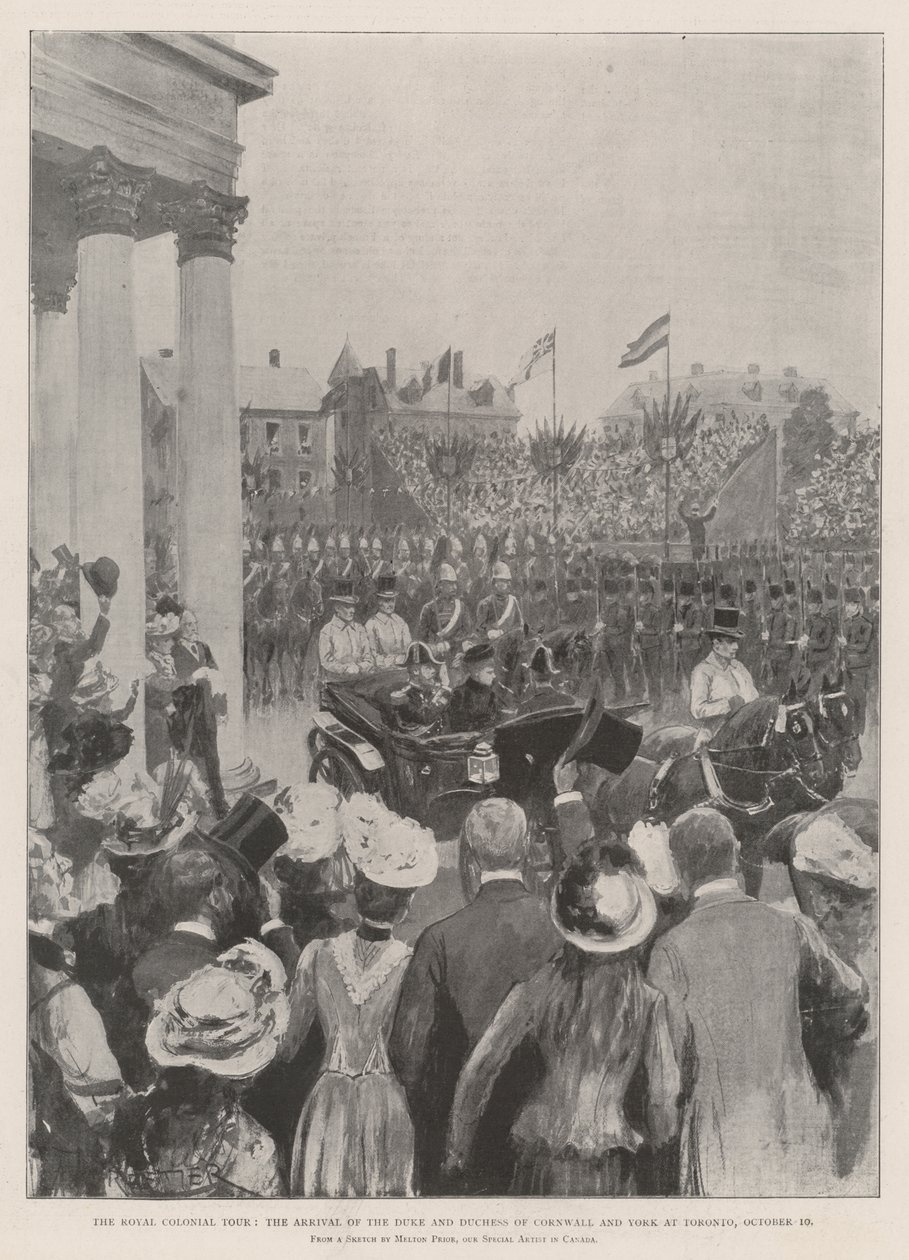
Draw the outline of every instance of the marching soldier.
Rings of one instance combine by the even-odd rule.
[[[682,581],[679,586],[679,596],[678,619],[673,629],[678,637],[681,666],[686,683],[690,684],[692,671],[700,656],[704,622],[701,608],[694,603],[695,587],[691,581]]]
[[[365,627],[367,637],[377,669],[381,670],[403,665],[411,642],[411,633],[404,619],[395,612],[396,596],[396,576],[390,572],[378,576],[376,588],[378,602],[378,611],[367,620]]]
[[[793,618],[796,629],[795,638],[800,638],[802,633],[800,599],[799,593],[795,582],[791,579],[785,579],[784,584],[784,600],[786,612]]]
[[[833,628],[829,619],[823,610],[823,599],[820,589],[812,588],[807,595],[806,624],[799,642],[800,649],[805,652],[805,663],[811,675],[811,691],[816,693],[820,690],[823,674],[832,672],[834,639]]]
[[[544,579],[538,578],[533,581],[530,603],[526,610],[526,617],[529,633],[533,636],[541,637],[557,629],[558,622],[554,605],[549,596],[549,585]]]
[[[620,703],[626,699],[626,670],[629,665],[629,653],[628,646],[630,618],[627,607],[622,599],[621,583],[616,579],[607,577],[604,582],[604,596],[600,614],[600,620],[596,628],[600,632],[602,657],[612,681],[615,702]]]
[[[864,735],[868,696],[869,675],[873,659],[875,634],[873,622],[865,615],[862,605],[862,592],[857,588],[849,588],[844,592],[845,612],[843,632],[838,641],[844,650],[846,691],[855,700],[859,733]]]
[[[435,656],[451,666],[463,652],[465,640],[470,634],[470,618],[465,601],[458,592],[457,573],[452,565],[444,563],[440,565],[436,587],[436,597],[424,605],[420,613],[419,630],[421,640],[429,646]]]
[[[761,619],[756,597],[757,587],[754,579],[746,579],[744,585],[744,596],[740,622],[743,635],[739,651],[739,658],[749,671],[753,678],[758,676],[761,658]]]
[[[717,607],[728,608],[737,607],[735,590],[731,584],[725,583],[721,583],[719,590],[719,595]]]
[[[796,638],[794,621],[784,607],[784,589],[778,584],[771,584],[769,588],[770,605],[771,609],[766,628],[762,633],[761,638],[766,644],[767,658],[775,691],[781,696],[788,689],[793,667],[793,650]]]
[[[640,584],[638,593],[639,613],[634,629],[640,653],[650,707],[656,712],[662,704],[661,667],[661,613],[653,604],[654,591],[651,583],[646,581]]]

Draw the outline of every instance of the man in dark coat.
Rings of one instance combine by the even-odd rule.
[[[628,606],[621,600],[621,585],[617,579],[607,577],[604,582],[604,595],[600,615],[600,623],[597,627],[601,636],[602,658],[613,684],[613,701],[618,704],[626,700],[626,668],[630,667],[628,644],[630,617]]]
[[[870,618],[864,615],[862,593],[859,588],[848,588],[845,592],[845,618],[839,640],[841,647],[845,649],[844,656],[846,672],[846,690],[856,703],[859,733],[863,734],[865,729],[868,694],[869,673],[872,665],[874,646],[874,626]]]
[[[521,807],[499,797],[476,804],[465,822],[461,843],[467,843],[481,870],[481,888],[474,902],[426,929],[418,941],[404,980],[390,1043],[391,1059],[405,1090],[415,1127],[417,1187],[420,1194],[435,1195],[446,1189],[440,1179],[449,1113],[460,1071],[512,986],[526,980],[558,951],[561,942],[541,901],[525,889],[520,872],[527,852],[527,823]],[[496,1090],[487,1111],[488,1123],[477,1142],[475,1164],[470,1171],[471,1189],[487,1194],[506,1194],[513,1173],[506,1138],[526,1084],[530,1065],[513,1064]]]
[[[696,562],[704,558],[706,547],[706,525],[714,518],[717,508],[717,503],[713,504],[707,512],[702,514],[699,501],[694,501],[688,512],[680,510],[679,514],[688,529],[692,558]]]
[[[192,721],[189,731],[189,747],[186,751],[197,761],[209,785],[212,807],[218,817],[223,817],[228,811],[221,775],[220,759],[217,742],[218,718],[226,715],[226,699],[221,688],[215,660],[209,646],[199,638],[196,615],[189,609],[184,609],[181,616],[179,632],[172,651],[172,657],[177,678],[195,688],[191,707]],[[184,703],[189,704],[188,695]]]

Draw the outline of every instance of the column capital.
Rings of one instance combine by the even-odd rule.
[[[69,169],[62,179],[63,186],[72,195],[76,205],[79,239],[96,234],[117,234],[135,237],[139,208],[155,174],[154,168],[134,166],[118,159],[104,146],[95,146],[87,155]]]
[[[34,313],[66,313],[70,292],[76,284],[77,259],[74,241],[61,248],[58,242],[52,241],[49,232],[36,232],[32,242],[31,282]]]
[[[178,200],[158,205],[164,223],[177,234],[178,266],[196,257],[218,257],[232,263],[236,230],[247,218],[248,197],[237,196],[216,190],[202,180],[193,182],[191,194]]]

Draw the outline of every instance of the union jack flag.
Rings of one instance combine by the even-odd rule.
[[[548,354],[554,354],[555,346],[555,329],[535,341],[532,348],[525,353],[513,377],[509,383],[509,387],[528,380],[542,369],[539,365]]]

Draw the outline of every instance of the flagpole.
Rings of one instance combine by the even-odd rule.
[[[670,558],[670,505],[671,483],[671,461],[669,457],[670,423],[670,404],[671,382],[670,357],[670,338],[671,323],[667,330],[666,391],[666,410],[665,433],[666,446],[665,457],[665,493],[664,516],[664,556],[667,562]]]
[[[451,534],[451,495],[452,491],[451,480],[451,385],[453,370],[453,361],[452,348],[450,344],[448,354],[448,383],[447,406],[446,437],[446,489],[447,505],[446,509],[447,535],[450,540]]]
[[[553,533],[555,540],[553,574],[553,588],[557,621],[561,622],[559,576],[558,568],[559,562],[558,527],[559,497],[559,475],[557,467],[553,472]],[[554,326],[553,333],[552,358],[552,418],[553,450],[555,453],[556,417],[556,330]]]

